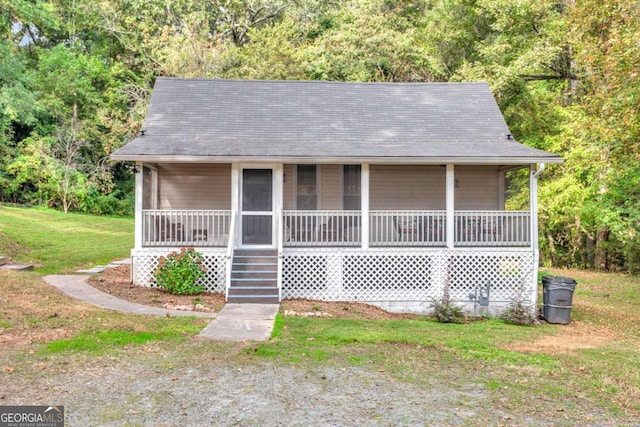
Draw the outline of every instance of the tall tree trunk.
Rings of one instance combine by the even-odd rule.
[[[595,248],[596,242],[592,235],[591,234],[587,234],[586,239],[586,266],[594,268],[595,266]]]
[[[555,251],[555,242],[553,237],[551,233],[547,233],[547,240],[549,248],[549,256],[551,264],[551,265],[555,265],[556,261],[556,258],[554,257]]]
[[[595,250],[594,263],[594,267],[598,270],[606,270],[608,267],[608,250],[607,250],[609,235],[609,229],[605,226],[597,230],[596,235]]]

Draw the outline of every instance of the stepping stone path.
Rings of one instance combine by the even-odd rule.
[[[116,268],[122,265],[131,265],[131,261],[130,257],[125,259],[111,262],[110,264],[102,266],[97,266],[87,269],[77,270],[76,273],[89,274],[98,274],[103,272],[104,270],[112,268]]]
[[[9,257],[0,255],[0,269],[12,270],[17,271],[24,271],[33,270],[34,266],[30,264],[16,263],[11,261]],[[76,272],[86,274],[97,274],[102,272],[107,269],[111,268],[115,268],[127,264],[131,264],[130,258],[126,258],[126,259],[114,261],[107,265],[101,266],[96,266],[89,269],[79,270]]]
[[[33,265],[28,264],[16,263],[12,262],[7,256],[0,255],[0,269],[12,270],[17,271],[24,271],[33,270]]]

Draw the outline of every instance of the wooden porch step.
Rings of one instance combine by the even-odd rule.
[[[231,271],[231,282],[227,296],[227,302],[238,303],[279,303],[279,290],[277,286],[277,269],[278,261],[277,250],[255,250],[237,249],[234,253]]]
[[[246,286],[256,287],[257,286],[266,286],[277,287],[277,283],[276,279],[247,278],[249,279],[232,279],[230,286],[230,288]]]
[[[270,279],[277,280],[277,270],[236,270],[232,268],[232,274],[231,279],[249,279],[253,278],[266,279]]]
[[[242,272],[245,271],[252,271],[259,272],[257,271],[270,272],[277,272],[277,259],[276,262],[259,263],[249,262],[234,262],[232,266],[232,271]]]
[[[277,257],[278,252],[276,250],[246,249],[236,249],[234,252],[234,256],[243,257]]]
[[[248,296],[248,295],[256,297],[278,297],[279,293],[278,288],[273,286],[236,286],[234,287],[230,287],[228,297],[234,296]]]

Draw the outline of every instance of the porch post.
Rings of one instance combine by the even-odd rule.
[[[450,249],[454,248],[454,225],[455,219],[454,215],[455,203],[455,173],[453,164],[447,164],[446,167],[446,247]]]
[[[234,231],[233,229],[233,234],[228,237],[233,241],[232,245],[235,246],[236,240],[237,231],[239,227],[240,218],[237,216],[239,212],[239,194],[240,190],[239,186],[240,178],[240,169],[238,163],[232,163],[231,168],[231,214],[236,216],[236,226]]]
[[[537,279],[538,280],[539,255],[538,238],[538,213],[537,190],[537,184],[538,172],[536,169],[536,164],[531,164],[530,167],[530,240],[534,258],[533,263],[531,298],[533,310],[535,311],[537,305],[538,287]]]
[[[136,162],[136,167],[139,172],[135,173],[135,191],[134,214],[134,245],[135,249],[141,249],[143,241],[143,213],[144,185],[143,174],[144,168],[142,162]]]
[[[531,248],[536,251],[538,250],[538,214],[537,191],[537,186],[536,165],[533,163],[530,167],[530,216]]]
[[[369,207],[370,203],[369,196],[369,189],[370,173],[369,164],[363,163],[361,166],[361,238],[361,248],[364,250],[369,249],[369,236],[370,226]]]
[[[278,216],[275,222],[275,231],[274,241],[279,250],[281,249],[278,244],[281,240],[283,232],[282,233],[283,207],[284,181],[284,171],[283,164],[280,163],[274,166],[274,185],[275,183],[274,193],[275,203],[273,207],[274,215]]]

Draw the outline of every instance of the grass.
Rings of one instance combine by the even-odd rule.
[[[565,326],[520,327],[506,324],[498,320],[486,320],[463,325],[438,323],[431,320],[398,320],[362,321],[308,318],[285,318],[278,321],[274,340],[248,348],[246,354],[271,359],[276,364],[288,364],[304,366],[333,363],[383,370],[403,380],[428,383],[429,377],[447,381],[469,381],[482,383],[487,389],[496,391],[497,399],[508,400],[510,410],[519,410],[524,412],[548,410],[549,401],[558,401],[559,406],[573,405],[578,408],[586,405],[616,414],[640,414],[640,379],[637,368],[640,364],[639,341],[633,338],[635,331],[619,338],[612,336],[610,340],[591,348],[578,348],[568,351],[533,352],[519,345],[538,341],[557,334],[561,339]],[[576,315],[585,316],[580,307]]]
[[[570,276],[578,281],[569,325],[543,325],[536,327],[525,327],[506,324],[500,320],[492,319],[464,324],[441,324],[427,318],[418,320],[389,320],[369,321],[342,319],[279,317],[276,322],[273,341],[253,346],[246,354],[272,359],[277,364],[309,365],[328,363],[333,360],[343,364],[375,367],[395,374],[400,378],[427,378],[435,376],[474,379],[503,397],[503,390],[509,389],[510,408],[518,401],[521,410],[548,410],[549,401],[559,400],[562,406],[573,405],[575,410],[588,404],[616,414],[640,414],[640,331],[640,277],[577,271],[549,270],[550,274]],[[443,371],[433,370],[433,366],[446,367]]]
[[[6,255],[17,261],[33,263],[39,273],[46,274],[65,273],[79,268],[108,262],[114,259],[127,257],[133,245],[133,218],[103,217],[73,213],[63,213],[49,209],[0,206],[0,254]]]
[[[2,314],[0,318],[0,337],[10,337],[9,342],[24,345],[28,343],[36,345],[42,354],[82,352],[95,355],[111,354],[129,346],[138,346],[151,341],[162,341],[179,343],[196,334],[207,324],[206,320],[189,317],[172,318],[135,315],[106,310],[84,304],[71,299],[47,284],[36,273],[1,272],[0,277],[0,300],[2,304]]]
[[[83,331],[70,338],[54,341],[45,345],[42,350],[42,354],[77,352],[82,352],[94,355],[101,355],[115,350],[132,346],[140,346],[152,341],[171,340],[184,340],[186,336],[190,336],[196,334],[202,329],[202,325],[193,322],[178,319],[170,322],[162,322],[155,328],[148,328],[144,331],[136,331],[119,329],[103,331]]]

